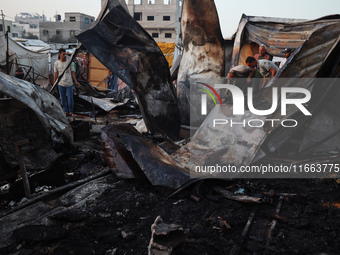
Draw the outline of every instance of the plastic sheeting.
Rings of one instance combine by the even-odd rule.
[[[35,75],[34,78],[38,78],[38,74],[48,79],[49,71],[49,50],[51,49],[45,47],[41,50],[37,51],[33,51],[26,48],[10,38],[9,39],[10,61],[14,64],[18,64],[23,65],[34,68]],[[5,38],[1,36],[0,41],[0,64],[5,65],[6,63],[6,51],[7,47]],[[13,64],[11,72],[11,76],[15,74],[16,67]]]

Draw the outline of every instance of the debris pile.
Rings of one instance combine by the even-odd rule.
[[[236,33],[230,40],[223,40],[214,0],[187,1],[183,3],[181,25],[184,52],[179,61],[175,59],[171,73],[166,59],[153,38],[129,15],[124,1],[107,1],[94,26],[77,37],[80,42],[69,63],[82,51],[88,51],[125,84],[119,89],[99,90],[86,81],[80,81],[82,87],[74,89],[75,114],[66,117],[60,105],[54,84],[49,92],[39,86],[0,72],[0,225],[0,254],[277,254],[336,254],[340,248],[339,223],[339,168],[340,164],[338,99],[340,91],[338,86],[340,70],[339,15],[333,15],[310,21],[247,16],[243,15]],[[295,50],[265,87],[254,93],[248,88],[244,95],[242,90],[225,77],[231,67],[248,64],[244,60],[258,52],[260,44],[267,46],[267,53],[282,58],[282,48],[291,48]],[[281,175],[276,172],[267,173],[264,169],[276,166],[291,170],[290,175]],[[227,174],[213,170],[218,164],[234,170]],[[249,174],[239,171],[242,167],[261,171]],[[207,93],[212,98],[205,106],[201,105]],[[242,91],[237,99],[235,91]]]

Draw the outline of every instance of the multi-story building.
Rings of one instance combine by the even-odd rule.
[[[174,43],[178,41],[178,37],[180,33],[180,24],[181,6],[182,0],[125,0],[129,11],[130,15],[135,18],[138,22],[156,41],[163,42],[170,42]],[[103,6],[104,0],[102,0],[102,4]]]
[[[18,23],[14,23],[13,21],[12,27],[12,31],[11,35],[12,37],[16,37],[20,38],[24,36],[26,34],[26,30],[25,30],[24,26]]]
[[[19,37],[24,36],[28,36],[29,34],[37,36],[39,39],[39,22],[44,21],[45,17],[41,16],[37,13],[28,13],[22,12],[15,16],[15,20],[14,24],[18,27],[17,35],[15,36]],[[22,34],[19,33],[20,29],[19,28],[21,25],[23,28]]]
[[[93,24],[96,19],[92,16],[88,15],[77,12],[69,12],[65,14],[65,18],[64,22],[60,21],[60,15],[56,15],[56,22],[40,22],[39,27],[40,39],[45,42],[49,43],[54,42],[60,43],[61,42],[65,43],[70,42],[77,42],[75,36],[84,31],[90,28]]]

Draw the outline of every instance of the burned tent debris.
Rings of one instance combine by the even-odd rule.
[[[189,119],[199,115],[199,113],[190,114],[190,110],[199,108],[199,97],[201,94],[194,98],[189,97],[193,97],[191,85],[195,83],[209,80],[210,84],[217,84],[222,83],[224,75],[224,64],[225,62],[223,40],[220,27],[216,8],[213,0],[206,0],[194,1],[188,0],[183,3],[182,11],[181,26],[183,45],[183,51],[177,77],[177,94],[181,120],[181,124],[189,126],[194,121]]]
[[[175,91],[171,81],[170,73],[168,64],[163,54],[152,37],[130,16],[120,3],[116,6],[109,6],[109,12],[104,14],[93,28],[82,33],[76,38],[99,60],[111,71],[126,83],[136,93],[141,110],[146,125],[151,132],[164,134],[173,139],[178,139],[180,123]],[[125,70],[124,75],[122,70]]]
[[[58,156],[56,149],[60,146],[67,146],[71,144],[73,140],[73,135],[71,127],[56,98],[46,91],[37,86],[25,81],[13,77],[0,72],[1,110],[1,139],[0,143],[2,156],[11,168],[18,167],[18,162],[14,145],[17,142],[28,139],[30,144],[24,146],[22,150],[24,161],[28,169],[44,169],[50,165]],[[0,169],[4,171],[4,164],[0,164]]]
[[[234,38],[227,43],[222,40],[214,1],[188,1],[183,2],[182,25],[184,51],[177,78],[177,98],[170,76],[169,68],[155,42],[126,12],[125,1],[107,1],[94,27],[78,37],[82,44],[119,77],[136,93],[143,118],[127,99],[120,101],[109,98],[107,92],[99,91],[85,82],[76,91],[77,115],[66,117],[56,99],[45,91],[29,83],[0,74],[1,105],[0,171],[19,167],[14,144],[29,139],[29,145],[23,146],[23,157],[27,168],[42,169],[52,162],[64,145],[73,143],[77,150],[55,168],[70,183],[30,200],[16,202],[17,207],[1,204],[0,222],[3,227],[0,233],[0,254],[7,254],[87,254],[145,254],[149,247],[149,253],[171,254],[175,249],[184,254],[314,254],[325,252],[335,255],[340,246],[338,231],[339,181],[330,179],[297,180],[265,179],[241,179],[239,171],[229,175],[192,174],[192,167],[221,164],[232,166],[254,166],[267,162],[284,164],[333,163],[339,165],[339,116],[337,109],[339,66],[339,16],[331,16],[312,21],[243,16]],[[199,127],[185,123],[191,106],[198,117],[202,88],[219,90],[227,82],[223,77],[230,66],[244,64],[245,57],[254,54],[261,43],[266,45],[270,54],[278,56],[283,48],[290,47],[296,49],[285,65],[265,88],[254,94],[252,109],[247,108],[248,102],[244,101],[244,116],[235,116],[233,103],[208,104],[209,112]],[[287,105],[287,115],[281,114],[282,88],[301,87],[310,93],[311,101],[301,105],[313,115],[306,115],[298,108]],[[177,142],[180,124],[193,131],[191,137]],[[269,110],[274,104],[276,92],[278,107],[267,117],[253,111]],[[285,129],[281,124],[288,119],[294,119],[299,124]],[[287,99],[303,99],[303,95],[291,94]],[[240,124],[234,129],[227,125],[233,121]],[[198,92],[191,98],[192,86]],[[147,133],[143,121],[152,134]],[[217,118],[220,122],[212,126]]]

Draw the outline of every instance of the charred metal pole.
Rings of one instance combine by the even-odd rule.
[[[8,29],[6,32],[6,41],[7,45],[6,54],[6,72],[9,76],[10,72],[9,67],[9,42]]]
[[[6,38],[7,47],[6,52],[6,73],[9,74],[9,46],[8,42],[9,44],[8,39],[9,41],[8,36],[8,28],[6,33],[5,34],[5,29],[4,16],[3,12],[1,9],[1,14],[2,18],[3,28],[4,34]]]
[[[24,145],[29,143],[29,140],[27,139],[25,140],[24,140],[14,143],[16,150],[17,155],[22,177],[25,194],[27,198],[30,198],[31,196],[31,192],[28,177],[25,165],[23,160],[22,153],[20,146]]]

